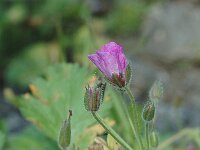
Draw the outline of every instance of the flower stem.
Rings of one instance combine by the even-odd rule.
[[[134,117],[132,118],[134,118],[133,122],[134,124],[133,125],[135,129],[135,136],[141,150],[142,149],[143,150],[144,148],[143,149],[143,144],[140,136],[138,132],[138,114],[136,105],[134,96],[133,95],[128,87],[125,87],[125,90],[129,97],[132,103],[134,113]]]
[[[129,114],[127,110],[126,111],[126,112],[128,119],[129,122],[132,130],[134,134],[135,135],[138,142],[138,144],[139,142],[138,138],[139,139],[136,129]],[[140,149],[142,150],[143,149],[141,145],[139,144],[139,145]]]
[[[147,121],[145,124],[145,134],[147,145],[147,150],[151,149],[150,148],[149,141],[149,123]]]
[[[99,114],[95,112],[91,112],[94,117],[99,123],[112,137],[120,144],[125,148],[128,150],[133,150],[119,135],[109,126],[105,123],[103,119],[99,116]]]

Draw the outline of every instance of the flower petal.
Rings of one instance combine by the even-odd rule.
[[[118,65],[119,72],[124,73],[125,73],[127,65],[128,65],[127,60],[124,54],[122,53],[118,53],[117,61]]]
[[[114,42],[110,42],[101,47],[101,49],[96,52],[96,54],[89,55],[88,57],[99,69],[105,76],[111,79],[112,78],[112,74],[118,74],[118,76],[121,72],[124,76],[125,74],[126,68],[128,64],[127,65],[127,60],[123,52],[123,48],[119,45]]]
[[[105,68],[105,64],[103,60],[100,59],[102,58],[98,58],[100,57],[96,54],[90,54],[92,55],[88,55],[88,57],[97,67],[100,71],[108,77],[110,77],[110,75],[107,71],[106,66]]]
[[[115,56],[108,52],[97,52],[97,54],[101,60],[102,61],[103,61],[105,67],[105,71],[110,75],[107,77],[111,78],[113,73],[117,73],[118,75],[119,71],[117,62],[117,58]]]
[[[126,70],[127,62],[126,58],[123,53],[123,48],[121,46],[114,42],[108,42],[110,43],[106,44],[98,51],[96,52],[107,52],[111,54],[109,55],[111,55],[116,59],[114,60],[118,60],[114,62],[117,63],[118,67],[118,69],[114,69],[120,71],[116,73],[122,72],[120,73],[122,73]]]
[[[123,48],[121,46],[114,42],[110,42],[108,43],[103,46],[102,47],[99,51],[102,52],[117,53],[118,53],[122,52],[123,54]]]

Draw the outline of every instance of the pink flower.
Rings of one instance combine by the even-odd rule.
[[[126,74],[128,63],[126,58],[123,52],[123,48],[119,45],[114,42],[111,42],[105,45],[99,50],[94,54],[89,55],[88,57],[97,67],[105,76],[110,82],[116,85],[121,88],[122,86],[123,88],[126,84],[127,79],[126,78]]]

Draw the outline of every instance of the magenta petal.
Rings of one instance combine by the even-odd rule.
[[[98,60],[98,55],[96,54],[90,54],[92,55],[88,55],[88,58],[96,65],[100,65],[99,58]]]
[[[90,54],[92,55],[88,55],[88,57],[97,67],[100,71],[108,77],[110,77],[109,71],[108,73],[107,70],[104,64],[105,64],[104,61],[101,60],[101,58],[98,58],[100,57],[96,54]]]
[[[88,58],[101,70],[105,69],[104,68],[104,66],[100,60],[99,61],[99,56],[96,54],[92,54],[87,56],[89,57]]]
[[[109,43],[104,45],[100,50],[102,52],[117,53],[121,53],[119,52],[123,53],[123,48],[121,46],[114,42],[109,42]]]
[[[109,77],[111,77],[113,73],[117,73],[118,75],[119,71],[116,57],[111,54],[112,53],[104,52],[97,52],[97,54],[101,60],[102,62],[103,60],[106,71],[109,75]]]
[[[109,42],[109,43],[103,46],[98,52],[107,52],[115,58],[116,59],[113,59],[117,61],[115,62],[118,66],[118,74],[119,72],[123,73],[127,65],[127,62],[125,57],[123,53],[123,48],[121,46],[114,42]],[[116,71],[116,68],[115,69]]]
[[[118,59],[117,60],[119,72],[124,73],[125,73],[126,69],[126,68],[128,64],[127,60],[124,54],[123,53],[119,53],[118,55]]]
[[[101,49],[96,52],[96,54],[89,55],[88,57],[99,69],[106,77],[111,79],[113,74],[115,74],[119,75],[122,73],[123,77],[125,74],[126,68],[128,64],[127,61],[127,60],[123,52],[123,48],[119,45],[114,42],[110,42],[102,47]]]

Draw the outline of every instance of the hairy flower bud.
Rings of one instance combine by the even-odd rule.
[[[96,85],[92,87],[89,86],[89,84],[87,88],[86,86],[86,90],[84,98],[85,109],[88,111],[98,111],[100,106],[103,101],[105,89],[106,87],[106,83],[103,83],[101,82]]]
[[[159,138],[157,132],[153,131],[150,136],[150,143],[153,148],[156,148],[158,146],[159,142]]]
[[[150,100],[160,100],[162,98],[163,92],[163,87],[161,82],[159,81],[155,81],[149,92],[149,96]]]
[[[68,119],[64,120],[63,124],[62,125],[60,131],[58,142],[59,147],[64,150],[65,149],[70,145],[71,137],[71,124],[70,120],[72,115],[72,111],[70,109],[69,111],[69,115]]]
[[[155,112],[155,106],[153,102],[152,101],[148,101],[145,105],[143,109],[142,116],[144,121],[150,121],[154,118]]]

